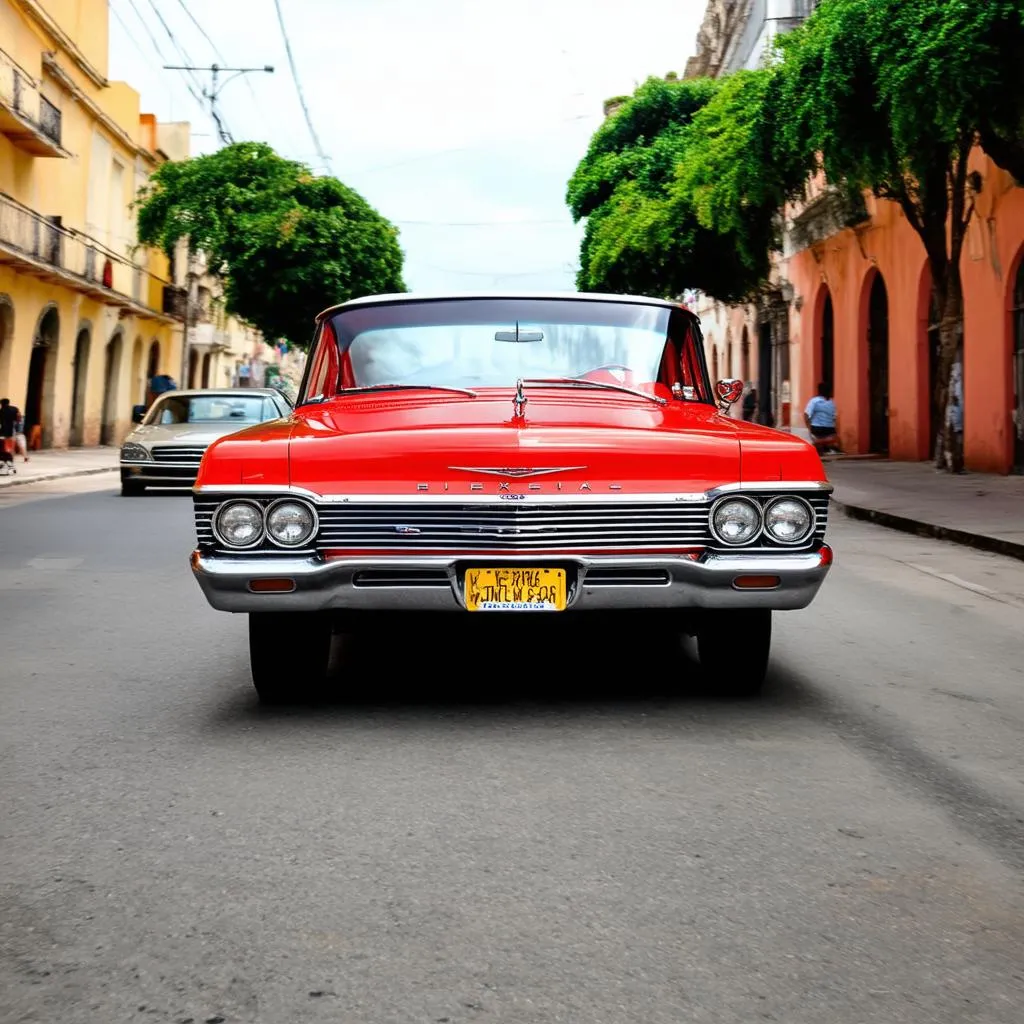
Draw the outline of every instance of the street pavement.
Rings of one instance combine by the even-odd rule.
[[[749,704],[716,700],[681,647],[643,630],[568,628],[562,644],[516,620],[501,644],[473,637],[459,621],[432,633],[368,634],[347,640],[339,653],[337,699],[322,706],[275,710],[258,708],[248,682],[244,619],[209,610],[188,571],[192,506],[187,494],[120,499],[108,478],[86,478],[14,488],[0,495],[0,864],[0,1021],[430,1024],[644,1024],[784,1022],[788,1024],[1019,1024],[1024,997],[1024,577],[1018,561],[835,516],[830,532],[838,563],[812,608],[778,616],[773,666],[764,698]]]

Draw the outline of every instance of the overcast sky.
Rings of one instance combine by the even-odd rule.
[[[602,103],[608,97],[630,91],[649,75],[681,72],[693,48],[706,0],[357,0],[281,0],[284,20],[304,95],[328,165],[320,158],[300,106],[273,0],[111,0],[110,78],[127,81],[141,93],[143,112],[192,123],[194,154],[218,148],[210,116],[189,92],[187,79],[198,93],[210,77],[163,70],[162,64],[274,66],[275,73],[246,75],[225,87],[219,107],[235,140],[262,139],[288,157],[332,173],[361,194],[400,228],[408,286],[414,290],[573,289],[581,229],[573,224],[564,204],[565,184],[602,117]]]

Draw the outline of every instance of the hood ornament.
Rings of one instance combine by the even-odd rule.
[[[515,415],[516,419],[524,419],[524,410],[528,400],[524,393],[523,384],[523,378],[517,380],[516,394],[513,400]]]

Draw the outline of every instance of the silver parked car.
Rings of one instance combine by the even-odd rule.
[[[158,397],[123,443],[120,458],[122,496],[137,496],[148,486],[167,487],[193,486],[201,460],[208,446],[214,441],[253,425],[285,417],[291,413],[292,405],[282,392],[271,388],[237,388],[168,391]]]

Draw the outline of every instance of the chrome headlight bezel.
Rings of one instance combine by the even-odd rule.
[[[261,544],[266,534],[266,521],[264,511],[257,502],[247,499],[234,499],[223,502],[215,511],[211,520],[211,529],[216,540],[224,547],[236,551],[249,550]],[[227,540],[221,531],[219,526],[221,517],[227,510],[236,506],[246,506],[255,510],[259,519],[260,528],[252,541],[244,545],[240,545]]]
[[[762,518],[764,534],[774,543],[788,547],[798,546],[806,543],[813,535],[817,527],[816,513],[813,506],[803,498],[796,495],[782,495],[774,498],[765,505]],[[803,507],[808,516],[808,522],[805,531],[794,539],[783,539],[775,535],[769,527],[768,517],[771,509],[782,502],[790,502]]]
[[[138,442],[126,441],[121,445],[120,460],[126,462],[146,462],[153,461],[151,452],[144,446]]]
[[[714,539],[719,543],[730,548],[738,548],[750,545],[757,540],[763,531],[763,512],[759,503],[743,495],[727,495],[718,499],[711,507],[708,518],[710,531]],[[721,536],[716,526],[716,517],[721,507],[727,503],[735,503],[747,506],[753,510],[756,518],[755,528],[749,536],[740,541],[731,541]]]
[[[319,530],[319,519],[316,509],[311,502],[302,499],[286,496],[271,502],[266,508],[264,514],[264,529],[266,539],[275,546],[287,550],[297,550],[309,545],[315,538]],[[285,504],[296,505],[308,512],[311,518],[311,530],[300,541],[293,543],[284,542],[275,536],[270,529],[270,519],[272,514],[276,509]]]

